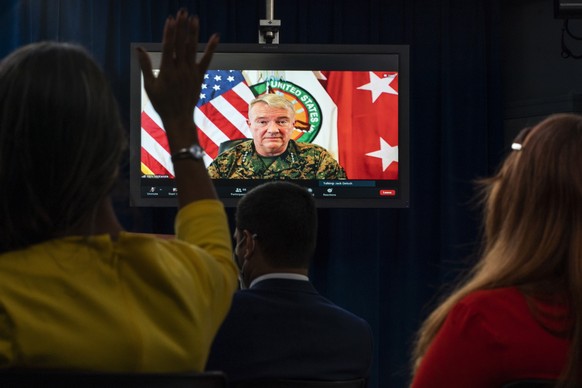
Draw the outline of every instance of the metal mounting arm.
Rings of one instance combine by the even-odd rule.
[[[281,25],[281,21],[274,19],[274,0],[266,0],[266,19],[261,19],[259,22],[259,35],[258,40],[259,44],[279,44],[279,29]]]

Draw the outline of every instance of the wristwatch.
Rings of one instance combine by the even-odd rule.
[[[173,163],[179,160],[190,159],[198,161],[203,159],[204,151],[202,147],[198,144],[193,144],[189,147],[180,149],[170,157]]]

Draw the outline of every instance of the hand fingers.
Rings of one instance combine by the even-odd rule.
[[[170,61],[185,59],[190,66],[196,66],[197,47],[199,36],[199,19],[196,15],[188,17],[188,13],[185,9],[181,9],[177,14],[176,19],[170,16],[166,21],[162,48],[162,58],[160,66],[160,70],[170,65]],[[198,70],[199,74],[204,74],[208,68],[216,47],[219,42],[219,35],[213,34],[209,40],[204,53],[198,65]],[[151,64],[149,73],[151,73]]]
[[[189,64],[195,64],[196,60],[196,54],[199,37],[199,18],[196,16],[191,16],[188,21],[189,26],[188,31],[188,38],[186,44],[186,58]]]
[[[161,69],[165,67],[174,59],[176,22],[172,16],[169,16],[166,20],[163,37],[162,44],[162,56],[160,66]]]
[[[203,56],[200,61],[199,65],[200,69],[204,72],[207,70],[215,50],[219,42],[219,35],[215,33],[210,38],[206,46]]]
[[[188,12],[184,9],[180,9],[177,15],[174,42],[174,50],[175,58],[179,60],[185,58],[186,52],[186,44],[188,29],[188,23],[189,19],[188,16]]]
[[[219,35],[215,33],[211,36],[209,40],[202,58],[201,59],[199,64],[199,68],[200,74],[204,74],[208,68],[214,52],[219,42]]]
[[[143,73],[144,83],[144,87],[147,89],[151,84],[154,80],[154,76],[152,70],[152,66],[150,58],[147,52],[141,47],[137,47],[136,52],[142,73]]]

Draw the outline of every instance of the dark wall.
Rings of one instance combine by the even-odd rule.
[[[582,54],[582,19],[569,19],[568,26],[571,33],[578,39],[563,33],[564,19],[554,17],[554,2],[550,0],[509,0],[502,3],[503,12],[502,71],[503,75],[506,137],[506,144],[523,127],[532,125],[549,114],[557,112],[582,112],[582,106],[582,60],[574,58]]]

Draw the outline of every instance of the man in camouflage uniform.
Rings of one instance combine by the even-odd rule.
[[[208,168],[208,172],[211,178],[252,179],[346,179],[345,171],[327,150],[320,146],[313,144],[296,142],[290,139],[294,128],[294,121],[295,113],[292,105],[285,97],[274,94],[265,94],[251,101],[249,108],[249,118],[247,122],[254,138],[242,142],[218,155]]]

